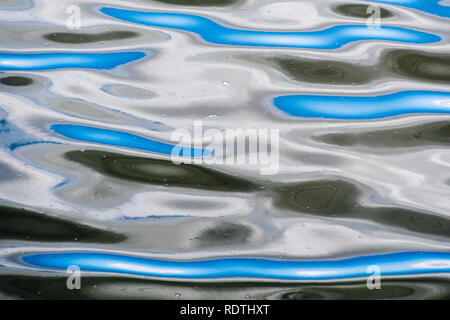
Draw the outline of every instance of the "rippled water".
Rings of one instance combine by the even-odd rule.
[[[85,0],[79,0],[81,30],[72,30],[67,27],[72,1],[0,0],[0,298],[303,299],[376,299],[381,298],[450,299],[450,150],[450,58],[449,33],[450,2],[433,0],[327,1],[205,0],[111,0],[106,4]],[[175,129],[193,130],[194,121],[202,120],[206,128],[280,129],[280,159],[278,174],[262,176],[257,167],[248,165],[174,164],[170,157],[175,144],[170,138]],[[369,290],[366,285],[367,267],[375,265],[381,269],[382,290]],[[81,290],[68,290],[66,269],[73,264],[82,270]],[[380,8],[381,28],[367,27],[369,5]]]

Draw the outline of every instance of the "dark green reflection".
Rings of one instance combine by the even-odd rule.
[[[125,240],[125,236],[93,227],[62,219],[49,216],[35,212],[11,207],[0,206],[0,239],[28,240],[31,241],[49,241],[56,242],[73,241],[107,243],[116,243]]]
[[[394,72],[404,77],[411,78],[411,77],[423,80],[445,82],[450,82],[450,54],[444,54],[428,53],[404,50],[397,50],[388,53],[386,57],[387,62]]]
[[[244,225],[226,222],[213,227],[202,231],[196,239],[198,242],[198,246],[203,248],[212,247],[217,247],[233,245],[241,245],[246,243],[249,239],[252,233],[252,230]]]
[[[11,86],[25,86],[29,85],[33,83],[33,80],[30,78],[23,77],[19,76],[10,76],[6,77],[0,78],[0,83],[4,85]]]
[[[381,55],[380,59],[376,64],[370,65],[364,65],[341,62],[336,60],[308,59],[291,56],[266,58],[260,62],[271,64],[282,72],[288,77],[297,81],[320,84],[343,85],[359,85],[366,84],[377,79],[383,79],[387,77],[401,77],[407,79],[416,79],[421,81],[446,83],[450,82],[450,54],[420,52],[411,50],[389,50]]]
[[[407,127],[403,128],[356,133],[330,133],[314,137],[315,140],[331,144],[347,147],[361,146],[373,148],[391,148],[396,147],[400,148],[415,147],[429,145],[450,145],[450,121],[436,122]]]
[[[334,8],[337,13],[350,17],[367,18],[375,14],[371,11],[367,12],[369,6],[367,5],[351,4],[347,4],[345,5],[341,5],[337,6]],[[393,16],[393,14],[387,10],[383,8],[380,8],[380,18],[387,18]]]
[[[156,0],[154,1],[170,4],[189,6],[226,6],[231,5],[239,1],[240,0]]]
[[[346,213],[350,211],[355,204],[357,204],[359,194],[355,186],[349,183],[336,180],[338,181],[317,181],[285,186],[277,190],[277,195],[275,195],[275,203],[278,207],[285,208],[297,211],[322,215],[331,216],[339,212]]]
[[[450,237],[450,220],[444,217],[440,217],[429,213],[423,213],[407,209],[392,207],[363,207],[359,203],[360,192],[355,185],[345,181],[338,180],[334,181],[316,181],[286,186],[276,190],[274,205],[278,207],[309,214],[334,218],[349,218],[366,220],[423,234],[428,234],[438,236]]]
[[[122,155],[114,153],[91,150],[89,151],[71,151],[65,155],[67,159],[84,165],[101,173],[122,179],[172,187],[182,187],[233,192],[234,191],[256,191],[273,199],[275,207],[308,214],[336,218],[348,218],[366,220],[423,234],[450,237],[450,223],[448,219],[428,213],[422,213],[411,210],[393,207],[363,207],[359,203],[360,192],[356,186],[350,182],[339,180],[322,180],[282,186],[278,184],[271,183],[259,186],[239,178],[195,165],[176,165],[169,161]],[[207,243],[213,245],[228,238],[231,243],[243,242],[252,233],[246,227],[234,224],[225,224],[205,231],[198,237],[200,245]]]
[[[147,158],[121,155],[115,153],[103,152],[91,150],[92,151],[74,151],[66,153],[66,158],[70,160],[84,165],[104,174],[123,179],[149,183],[157,185],[195,188],[208,190],[229,191],[250,191],[255,189],[254,185],[248,181],[209,169],[200,166],[183,164],[178,165],[166,160],[159,160]]]
[[[136,37],[139,33],[128,31],[109,31],[105,32],[96,34],[76,33],[61,32],[59,33],[52,33],[44,35],[44,38],[50,41],[61,43],[77,44],[90,43],[104,41],[118,40]]]
[[[355,66],[351,64],[334,61],[320,60],[312,60],[288,58],[273,58],[272,60],[278,65],[287,76],[298,81],[314,83],[333,84],[361,84],[368,83],[371,79],[369,71],[364,68]]]
[[[359,299],[363,300],[380,299],[448,299],[450,292],[450,285],[445,281],[443,282],[430,280],[426,281],[421,280],[415,281],[389,281],[384,280],[380,290],[368,290],[366,284],[358,284],[352,285],[348,284],[326,285],[305,285],[296,290],[281,294],[275,298],[286,300],[326,300]]]
[[[383,279],[381,290],[367,290],[367,281],[330,284],[287,284],[256,282],[176,282],[103,276],[104,277],[83,275],[81,290],[67,290],[66,276],[35,276],[5,275],[0,278],[0,293],[6,294],[25,299],[174,299],[178,293],[181,299],[196,299],[207,300],[216,298],[223,299],[276,299],[300,300],[329,299],[394,299],[450,299],[450,282],[444,277],[405,279]]]

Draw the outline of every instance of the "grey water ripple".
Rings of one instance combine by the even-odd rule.
[[[450,206],[449,99],[450,65],[448,8],[436,2],[412,1],[408,6],[396,1],[355,1],[157,0],[109,1],[107,6],[88,0],[79,0],[81,30],[67,28],[70,0],[7,0],[0,3],[0,298],[36,298],[227,299],[449,299]],[[206,128],[278,129],[280,133],[279,172],[271,176],[260,175],[254,168],[235,164],[174,164],[170,157],[172,131],[179,129],[192,130],[195,121],[202,120]],[[381,290],[368,290],[363,273],[373,263],[386,267]],[[82,261],[83,287],[78,291],[67,290],[65,266]],[[381,29],[375,35],[366,25],[369,6],[379,6]],[[343,97],[348,107],[352,98],[363,99],[343,117],[334,97]],[[305,97],[313,100],[313,111],[322,116],[307,117]],[[189,270],[191,278],[174,277],[174,269]],[[277,104],[279,97],[291,97],[293,104]],[[400,112],[379,115],[381,107]],[[368,109],[367,98],[380,99]],[[403,92],[402,100],[388,98]],[[127,266],[114,268],[107,261]]]

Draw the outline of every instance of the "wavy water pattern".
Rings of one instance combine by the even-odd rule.
[[[292,116],[298,117],[317,118],[348,119],[372,119],[396,116],[404,114],[427,113],[450,113],[450,93],[444,92],[410,91],[406,91],[397,93],[372,97],[338,96],[325,96],[297,95],[277,97],[274,100],[274,106]]]
[[[146,55],[142,52],[126,52],[104,53],[65,53],[29,53],[25,54],[13,53],[0,53],[0,71],[45,70],[69,68],[111,69],[120,65],[125,64],[142,58]]]
[[[171,155],[176,145],[162,142],[146,138],[125,132],[99,128],[78,125],[64,124],[55,124],[51,126],[52,130],[59,134],[72,139],[88,142],[92,142],[115,146],[119,146],[134,149],[159,153],[169,155]],[[203,149],[198,149],[187,147],[181,147],[177,155],[184,157],[193,157],[198,155],[200,156],[210,154]]]
[[[409,43],[431,43],[439,41],[440,37],[432,34],[398,27],[384,26],[373,30],[364,25],[341,25],[318,31],[300,32],[284,32],[256,31],[225,27],[207,18],[199,16],[179,13],[149,12],[134,11],[105,7],[100,10],[109,16],[123,20],[146,25],[174,29],[196,33],[204,40],[211,43],[225,45],[268,47],[283,47],[325,49],[336,49],[355,41],[376,40],[395,41]]]
[[[370,2],[383,3],[401,6],[418,10],[424,12],[443,17],[450,18],[450,6],[442,4],[445,1],[441,0],[364,0]]]
[[[450,299],[450,148],[450,104],[449,1],[395,0],[351,1],[279,0],[263,1],[231,0],[110,0],[107,4],[89,1],[7,0],[0,3],[0,235],[0,299]],[[81,269],[81,290],[67,289],[67,267],[75,265]],[[369,290],[367,279],[381,271],[381,290]],[[80,7],[80,28],[66,10],[74,5]]]
[[[70,265],[77,265],[84,271],[113,273],[179,279],[210,279],[233,278],[255,278],[285,280],[331,280],[363,277],[367,276],[370,266],[378,266],[383,276],[442,273],[450,273],[450,253],[420,252],[411,252],[361,257],[332,261],[282,261],[252,258],[233,258],[187,262],[167,261],[111,254],[74,252],[75,253],[57,253],[29,255],[22,257],[23,261],[33,266],[62,270],[66,270]]]

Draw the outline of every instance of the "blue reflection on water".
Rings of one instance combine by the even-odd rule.
[[[368,267],[374,265],[379,267],[382,275],[400,275],[446,273],[450,273],[450,253],[426,252],[407,252],[357,257],[338,260],[294,261],[287,261],[252,258],[225,258],[209,260],[191,261],[168,261],[114,254],[87,252],[71,252],[67,253],[45,253],[26,255],[21,258],[24,262],[33,266],[52,269],[65,270],[72,265],[76,265],[83,271],[102,272],[155,277],[192,279],[235,278],[258,278],[288,280],[315,280],[338,279],[366,277],[368,273]]]
[[[159,153],[168,155],[172,155],[172,151],[176,147],[175,145],[153,140],[125,132],[114,130],[78,125],[67,124],[54,124],[50,127],[55,132],[71,139],[83,141],[123,147]],[[198,155],[207,154],[207,150],[186,147],[180,148],[176,148],[180,150],[176,154],[181,156],[192,157]]]
[[[226,45],[253,46],[278,47],[289,47],[323,49],[334,49],[339,48],[351,42],[363,40],[381,40],[414,43],[428,43],[440,41],[439,36],[404,28],[389,26],[383,26],[378,29],[371,29],[364,25],[342,25],[334,26],[324,30],[305,32],[287,32],[255,31],[225,27],[207,18],[195,15],[179,13],[135,11],[104,7],[100,11],[110,16],[123,20],[151,26],[170,28],[196,33],[206,41],[212,43]]]
[[[40,140],[34,136],[22,130],[22,129],[6,119],[7,114],[4,110],[0,108],[0,149],[8,149],[12,151],[20,147],[25,146],[42,143],[56,143],[51,141],[46,141]]]
[[[43,70],[67,68],[79,68],[102,69],[111,69],[118,66],[144,57],[146,53],[140,52],[124,52],[102,53],[77,53],[59,52],[57,53],[0,53],[0,71],[7,71],[34,70]]]
[[[370,2],[383,3],[397,5],[410,8],[416,9],[424,12],[429,13],[440,16],[450,18],[450,6],[446,6],[439,4],[445,0],[367,0]]]
[[[282,96],[274,98],[273,102],[276,107],[289,115],[297,117],[318,118],[349,119],[371,119],[389,117],[405,114],[424,113],[450,113],[450,92],[420,91],[404,91],[396,93],[385,95],[365,97],[355,96],[336,96],[314,95],[294,95]]]

